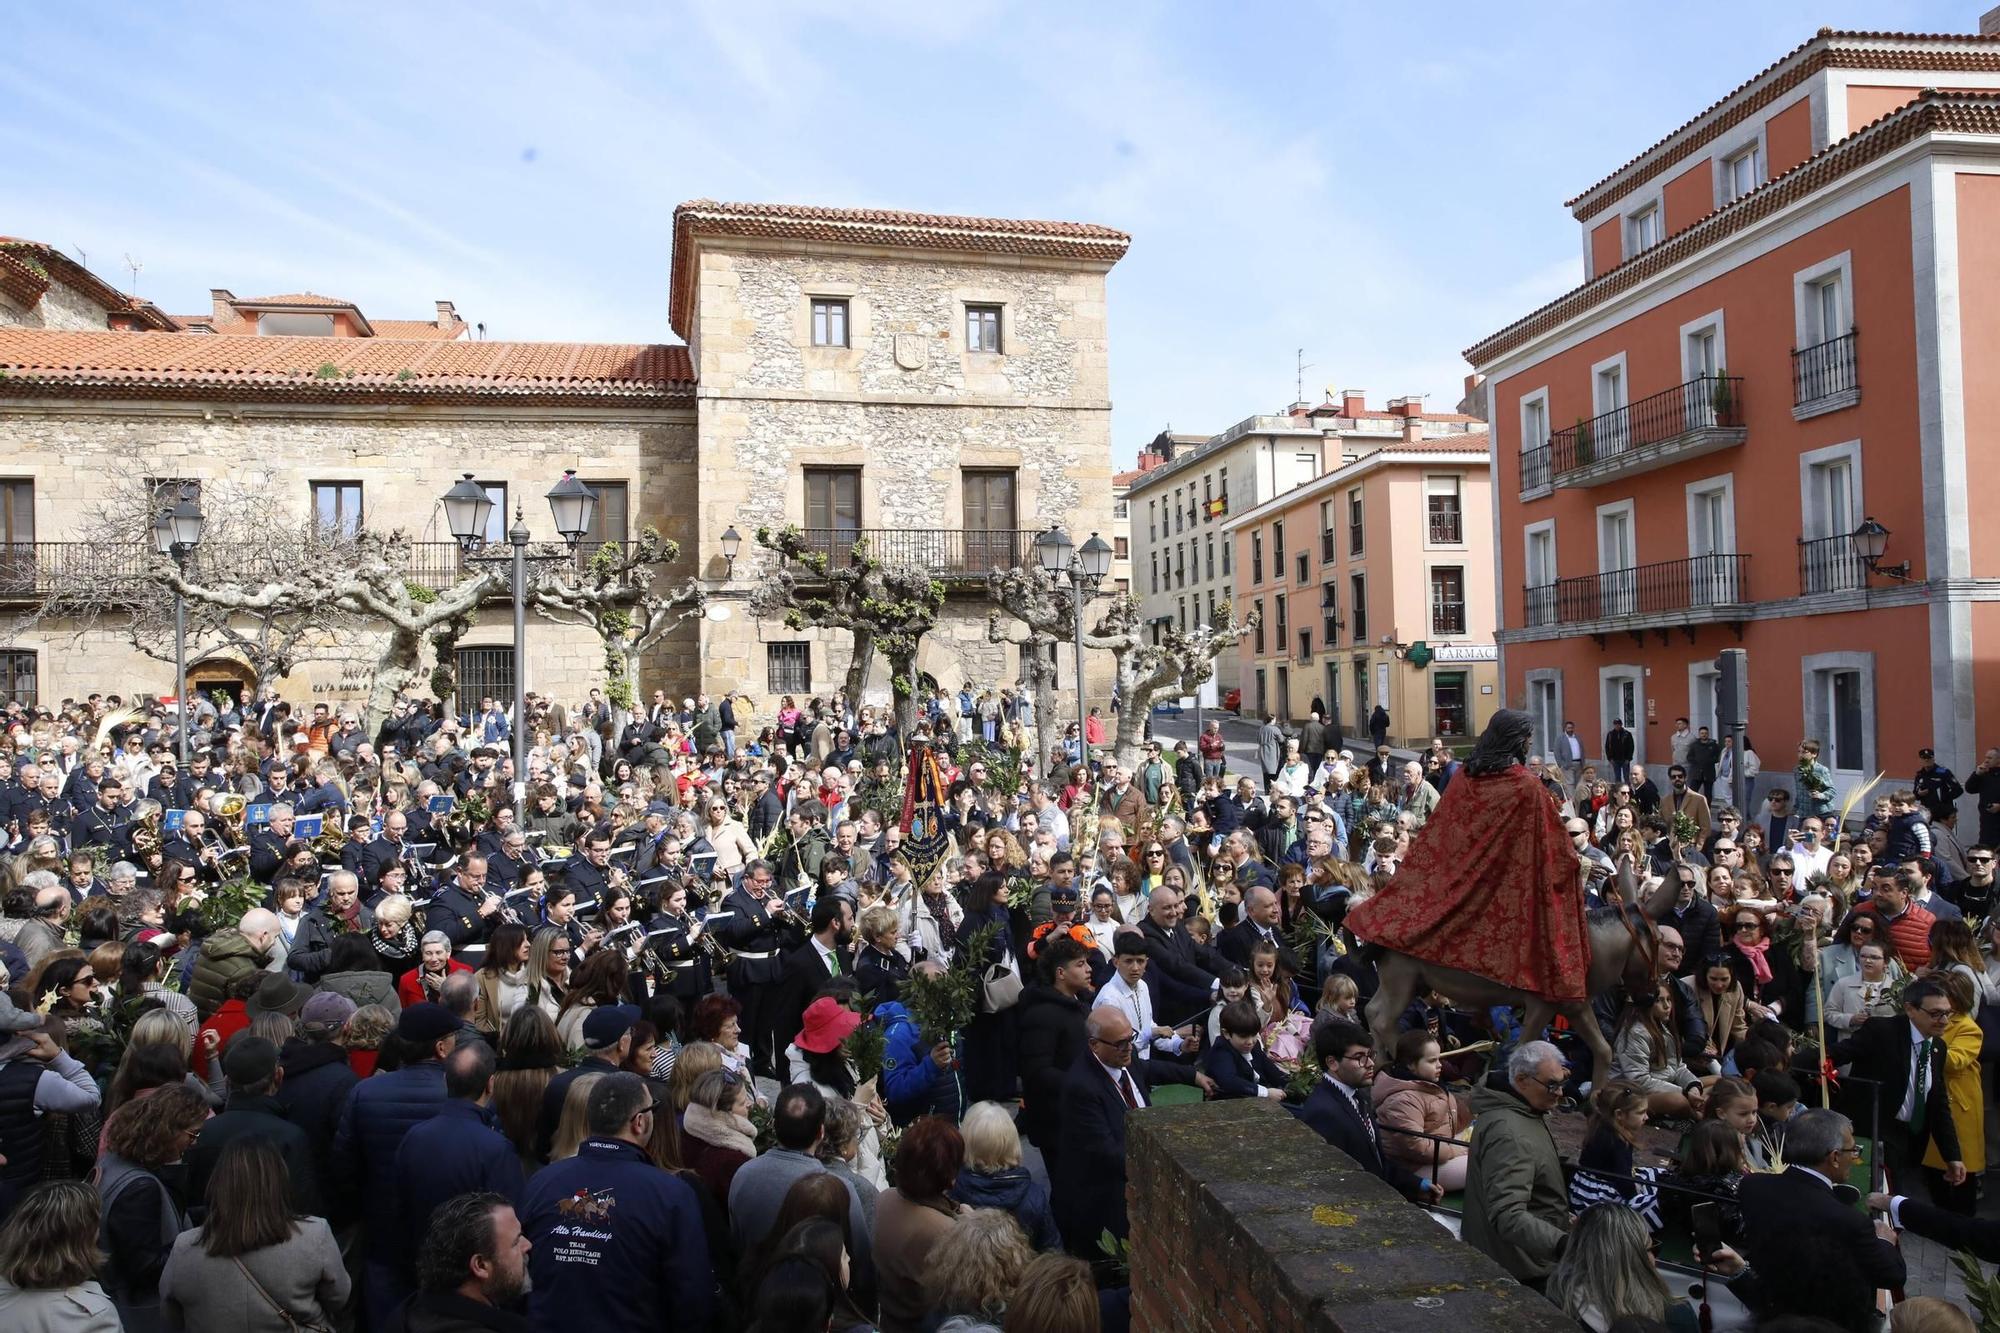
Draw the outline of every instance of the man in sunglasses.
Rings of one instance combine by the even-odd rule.
[[[1964,916],[1986,917],[1992,912],[1995,900],[1994,887],[1996,868],[1996,848],[1984,845],[1975,845],[1965,851],[1966,876],[1946,884],[1941,891],[1941,896],[1960,910]]]
[[[1677,897],[1666,918],[1660,924],[1663,929],[1670,927],[1677,932],[1683,944],[1683,956],[1669,965],[1663,957],[1663,962],[1676,977],[1692,977],[1706,958],[1721,952],[1722,944],[1719,914],[1703,895],[1701,886],[1703,877],[1696,868],[1683,864],[1676,864],[1669,869],[1678,881]]]

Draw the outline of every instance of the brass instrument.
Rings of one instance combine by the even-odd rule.
[[[323,862],[330,860],[337,863],[348,838],[344,826],[346,817],[330,810],[324,818],[320,835],[313,842],[314,854]]]
[[[236,792],[229,792],[218,797],[213,804],[214,824],[217,835],[225,845],[231,848],[240,848],[247,844],[245,821],[248,802],[246,796]]]
[[[142,860],[159,852],[162,840],[163,809],[157,801],[142,798],[133,803],[128,824],[131,829],[130,841],[134,855]]]

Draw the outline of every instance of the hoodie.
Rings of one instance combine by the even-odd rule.
[[[1037,1251],[1053,1251],[1062,1249],[1062,1241],[1051,1212],[1048,1193],[1022,1166],[1005,1167],[991,1172],[978,1172],[968,1166],[961,1169],[950,1196],[967,1207],[998,1209],[1014,1216]]]

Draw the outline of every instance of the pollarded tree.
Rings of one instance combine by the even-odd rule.
[[[944,605],[944,586],[919,565],[886,563],[873,553],[866,538],[832,554],[813,545],[797,527],[758,528],[755,541],[780,558],[769,563],[752,597],[752,609],[759,615],[780,617],[791,629],[837,629],[850,635],[854,646],[844,686],[850,699],[858,702],[874,652],[880,651],[890,665],[892,695],[900,734],[908,735],[916,722],[916,665],[923,636],[933,629]]]
[[[1095,627],[1086,637],[1086,646],[1110,651],[1114,657],[1120,706],[1114,749],[1116,760],[1129,772],[1138,761],[1153,700],[1160,692],[1192,693],[1213,676],[1214,658],[1236,646],[1258,622],[1254,612],[1240,623],[1231,621],[1229,603],[1219,604],[1217,622],[1185,631],[1165,625],[1159,644],[1150,643],[1142,632],[1137,600],[1127,593],[1115,596]]]
[[[1036,756],[1038,771],[1053,738],[1060,736],[1064,724],[1057,718],[1055,646],[1073,640],[1074,626],[1073,604],[1068,588],[1036,565],[996,571],[988,575],[987,597],[1000,609],[989,615],[987,641],[1014,644],[1021,649],[1022,681],[1033,693],[1037,723],[1041,731],[1043,755]],[[1003,615],[1023,628],[1020,637],[1013,637],[1002,623]]]
[[[599,637],[605,654],[606,690],[619,733],[637,706],[640,657],[686,620],[703,613],[707,595],[694,577],[670,591],[657,587],[660,572],[679,557],[679,545],[649,526],[630,544],[605,543],[581,567],[546,565],[531,586],[531,603],[538,614],[554,623],[586,627]]]

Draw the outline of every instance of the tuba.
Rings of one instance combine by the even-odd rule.
[[[129,823],[131,829],[130,842],[134,855],[142,859],[152,856],[160,851],[162,836],[163,810],[159,802],[143,798],[133,803]]]
[[[229,792],[218,797],[213,804],[213,809],[217,834],[226,845],[232,848],[244,847],[247,839],[244,824],[248,802],[246,797],[238,792]]]

